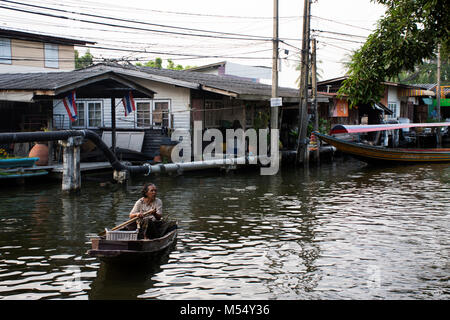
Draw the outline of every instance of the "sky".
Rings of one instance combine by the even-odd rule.
[[[8,1],[0,0],[0,26],[4,27],[92,41],[97,43],[90,50],[98,62],[108,59],[117,59],[132,63],[143,62],[160,57],[164,60],[163,67],[168,59],[172,59],[176,64],[198,66],[224,61],[256,66],[272,67],[273,8],[273,0],[229,0],[225,1],[197,0],[166,0],[162,1],[146,0],[129,0],[125,1],[109,0],[67,0],[63,1],[47,0],[24,0]],[[385,10],[383,6],[368,0],[313,0],[311,8],[311,24],[312,34],[317,40],[317,55],[319,76],[321,80],[343,76],[345,72],[342,62],[349,59],[352,50],[357,50],[376,26],[376,21],[383,16]],[[279,27],[281,71],[279,77],[279,86],[295,87],[299,73],[296,69],[300,59],[299,52],[301,45],[304,1],[279,0]],[[37,12],[47,15],[41,15],[2,8],[4,7]],[[88,48],[76,47],[82,55]],[[141,22],[135,23],[117,20],[123,19]],[[81,20],[89,20],[97,23],[88,23]],[[44,8],[53,8],[58,10],[49,10]],[[48,15],[58,16],[63,18],[52,17]],[[85,15],[74,14],[80,12]]]

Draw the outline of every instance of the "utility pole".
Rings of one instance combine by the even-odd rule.
[[[439,42],[438,46],[437,63],[437,76],[436,97],[436,101],[437,115],[438,121],[441,121],[441,110],[440,106],[441,90],[441,84],[440,86],[441,80],[440,82],[441,74],[440,76],[441,70],[441,62],[440,49],[441,45]],[[441,147],[442,143],[441,127],[437,127],[437,147]]]
[[[303,162],[305,161],[307,149],[306,137],[308,122],[308,85],[309,63],[309,48],[310,26],[310,10],[311,0],[304,0],[303,28],[302,43],[301,68],[300,86],[299,95],[299,124],[296,159],[296,163]]]
[[[279,39],[278,30],[278,0],[274,0],[273,7],[274,12],[273,23],[273,45],[272,68],[272,98],[278,98],[278,48],[279,42],[278,37]],[[278,129],[278,104],[273,102],[271,99],[271,121],[270,125],[271,129]]]
[[[312,77],[312,107],[314,111],[314,131],[319,131],[319,118],[317,100],[317,75],[316,52],[316,41],[315,37],[312,41],[311,65],[312,71],[311,69]],[[320,161],[320,151],[319,149],[320,143],[318,138],[316,138],[316,146],[317,148],[315,154],[315,160],[318,164]]]

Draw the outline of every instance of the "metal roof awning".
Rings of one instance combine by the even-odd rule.
[[[132,77],[122,74],[110,71],[96,72],[86,72],[70,71],[72,72],[53,73],[13,74],[0,74],[0,101],[31,102],[35,102],[39,100],[58,99],[62,98],[71,91],[75,90],[78,98],[122,98],[127,92],[131,90],[134,97],[141,98],[153,98],[155,92],[140,84]]]
[[[401,97],[414,97],[431,96],[435,96],[435,92],[434,92],[430,90],[421,89],[405,88],[401,88],[403,89],[399,89],[398,94]]]
[[[330,134],[353,133],[358,133],[380,131],[384,131],[389,130],[409,128],[418,127],[441,127],[450,126],[450,122],[441,122],[439,123],[412,123],[390,124],[363,125],[336,125],[331,129]]]

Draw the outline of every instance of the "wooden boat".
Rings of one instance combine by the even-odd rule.
[[[37,157],[32,157],[30,158],[18,158],[0,159],[0,168],[11,168],[28,167],[32,167],[37,160],[38,162],[39,158]]]
[[[414,149],[392,148],[388,148],[346,141],[327,135],[314,132],[315,135],[322,140],[335,147],[340,151],[344,153],[349,154],[354,157],[365,162],[374,163],[384,162],[413,163],[446,162],[450,162],[450,148],[436,149],[438,148],[428,149]]]
[[[131,261],[140,260],[147,260],[152,258],[156,254],[164,251],[173,245],[177,238],[177,228],[176,228],[166,233],[165,235],[159,238],[144,240],[108,240],[104,237],[91,237],[92,249],[88,250],[87,254],[92,257],[96,257],[105,262],[114,262],[116,263],[123,262],[127,263]]]

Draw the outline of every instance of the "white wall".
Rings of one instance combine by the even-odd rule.
[[[388,94],[387,103],[396,103],[397,105],[396,112],[397,113],[392,115],[393,118],[397,118],[400,117],[400,105],[401,107],[400,99],[398,96],[397,87],[389,86],[388,89]]]
[[[140,79],[138,82],[149,89],[157,92],[154,96],[154,100],[165,99],[170,100],[170,113],[173,114],[173,118],[172,129],[190,129],[190,89],[152,81]],[[136,116],[134,112],[125,117],[123,103],[122,105],[121,99],[115,99],[116,113],[116,128],[135,128]],[[102,108],[103,126],[107,127],[111,127],[111,101],[108,97],[107,99],[77,99],[77,101],[83,101],[102,100],[103,107]],[[70,128],[70,121],[64,106],[61,100],[54,100],[54,115],[64,115],[64,129]],[[148,101],[148,99],[136,99],[136,101]]]

